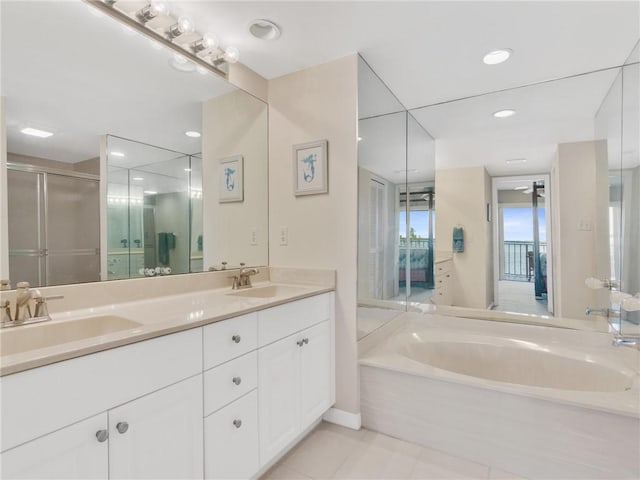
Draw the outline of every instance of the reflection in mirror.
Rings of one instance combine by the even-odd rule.
[[[361,57],[359,63],[359,129],[358,158],[359,172],[358,195],[359,220],[358,263],[358,339],[363,337],[391,320],[407,307],[407,302],[429,301],[434,292],[434,168],[434,143],[431,137],[404,108]]]
[[[172,274],[207,269],[203,256],[219,259],[223,254],[208,250],[222,244],[237,246],[233,261],[257,265],[267,264],[267,229],[254,219],[267,219],[267,181],[266,104],[235,88],[216,75],[177,61],[171,52],[127,28],[83,2],[1,2],[2,107],[6,118],[7,158],[12,165],[8,174],[8,212],[9,272],[12,283],[27,279],[33,286],[83,282],[140,275],[140,267],[171,267]],[[203,152],[202,163],[216,166],[221,157],[207,145],[241,146],[230,154],[247,154],[253,166],[246,174],[258,176],[264,187],[250,189],[241,207],[234,210],[236,224],[248,215],[247,227],[261,228],[258,246],[251,244],[249,233],[226,227],[227,217],[219,213],[217,189],[209,192],[196,173],[203,168],[193,155]],[[169,191],[147,185],[136,187],[135,176],[174,181],[174,198],[180,196],[183,209],[181,226],[166,223],[161,213],[170,211],[169,205],[160,198]],[[134,152],[130,156],[116,157],[115,137],[128,138],[175,152],[147,162]],[[237,119],[232,130],[213,130],[202,121],[215,116],[213,104],[222,97],[234,99],[220,117]],[[140,203],[127,209],[127,221],[108,199],[132,197]],[[157,243],[159,233],[176,233],[176,248],[169,248],[168,258]],[[28,128],[51,133],[48,137],[27,135]],[[146,226],[155,231],[153,240],[144,236]],[[186,131],[202,132],[201,138],[185,136]],[[109,158],[109,186],[105,175],[107,154]],[[47,48],[42,48],[42,38],[47,38]],[[164,192],[145,195],[144,190]],[[25,24],[37,35],[24,31]],[[107,134],[112,144],[106,145]],[[171,236],[166,244],[173,245]]]
[[[107,140],[107,169],[108,175],[107,198],[107,279],[119,279],[202,271],[202,255],[201,158],[194,156],[108,135]],[[199,266],[193,263],[199,259]]]
[[[450,271],[449,283],[451,295],[446,302],[436,302],[455,306],[582,318],[587,307],[606,307],[606,298],[584,286],[585,278],[591,276],[606,278],[610,275],[608,197],[609,170],[617,163],[607,151],[606,137],[598,135],[596,114],[610,89],[614,88],[620,69],[606,70],[411,110],[417,121],[434,136],[436,144],[438,211],[436,222],[436,276],[438,272],[438,259],[450,254],[451,264],[442,268]],[[497,118],[493,113],[506,109],[515,110],[512,116]],[[462,251],[454,251],[457,243]]]

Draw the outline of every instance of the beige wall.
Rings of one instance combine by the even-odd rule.
[[[436,170],[436,189],[437,193],[436,220],[436,251],[440,254],[452,251],[452,232],[454,227],[463,226],[465,249],[463,253],[453,253],[454,274],[452,283],[453,305],[474,308],[488,308],[494,299],[493,265],[492,224],[486,220],[486,204],[491,202],[491,180],[484,167],[470,167],[468,168],[446,169]]]
[[[269,202],[270,264],[276,267],[328,268],[337,270],[336,312],[336,408],[351,412],[359,412],[359,390],[356,335],[357,215],[357,55],[347,57],[269,81]],[[328,194],[295,197],[293,193],[292,145],[322,139],[328,140],[329,175]],[[281,246],[279,235],[281,227],[288,227],[288,246]]]
[[[204,216],[203,235],[204,269],[227,260],[230,266],[238,266],[241,261],[249,265],[266,265],[268,261],[268,159],[267,104],[242,91],[235,91],[206,102],[203,108],[203,212]],[[219,203],[219,193],[220,159],[242,154],[244,161],[244,198],[243,202]],[[257,245],[252,245],[252,229],[257,233]]]
[[[552,170],[552,181],[554,226],[553,232],[555,285],[555,312],[557,316],[569,318],[584,318],[584,312],[587,307],[599,307],[604,308],[608,306],[606,291],[596,291],[588,289],[584,282],[587,277],[609,278],[608,221],[608,180],[606,146],[606,141],[587,141],[567,144],[559,144]]]
[[[231,84],[249,93],[266,102],[268,97],[268,81],[246,66],[240,63],[239,63],[229,65],[229,71],[227,79]]]

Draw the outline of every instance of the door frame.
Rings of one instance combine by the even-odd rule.
[[[554,283],[553,258],[552,228],[553,228],[551,211],[553,206],[553,201],[551,193],[551,187],[550,174],[534,174],[515,176],[500,176],[492,177],[492,211],[499,213],[498,190],[504,190],[506,186],[525,181],[530,181],[543,180],[545,187],[545,216],[547,251],[547,310],[552,316],[554,311]],[[499,305],[498,291],[500,271],[500,229],[501,218],[495,218],[493,224],[493,251],[494,305]]]

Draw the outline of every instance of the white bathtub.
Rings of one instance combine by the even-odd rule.
[[[640,478],[640,351],[631,348],[611,346],[611,336],[607,334],[467,319],[438,315],[406,313],[395,323],[401,327],[361,357],[361,402],[363,426],[531,478]]]

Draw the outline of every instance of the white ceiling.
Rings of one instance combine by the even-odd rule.
[[[170,67],[171,54],[166,50],[153,48],[150,41],[126,29],[107,16],[95,16],[95,9],[80,1],[33,2],[1,1],[2,66],[1,79],[2,95],[6,97],[7,143],[10,152],[74,163],[99,156],[98,136],[109,133],[189,153],[201,152],[200,140],[184,136],[184,130],[201,130],[203,101],[234,90],[228,83],[213,74],[185,73]],[[27,126],[54,132],[54,136],[44,139],[27,136],[18,131]],[[138,163],[150,163],[153,159],[139,159]]]
[[[622,64],[640,36],[640,1],[600,1],[413,1],[360,2],[346,1],[322,2],[303,1],[293,2],[253,1],[215,2],[171,1],[173,11],[192,15],[201,31],[214,31],[223,41],[240,49],[242,62],[263,76],[269,79],[357,52],[361,54],[408,109],[438,102]],[[255,39],[248,33],[247,26],[255,18],[270,19],[282,27],[282,36],[271,42]],[[483,54],[504,47],[514,49],[514,55],[508,63],[492,67],[482,64]]]

